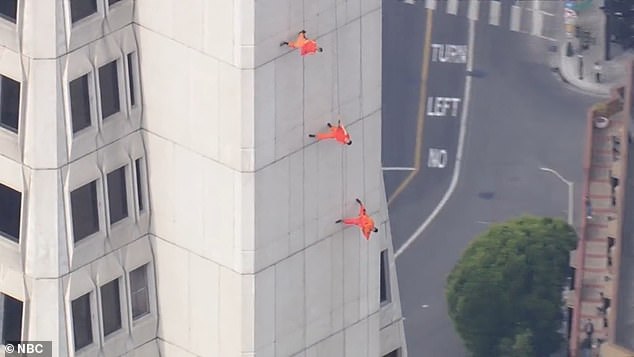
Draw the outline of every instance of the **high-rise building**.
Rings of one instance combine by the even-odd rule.
[[[347,356],[406,356],[402,321],[380,161],[381,83],[381,1],[369,0],[1,0],[0,13],[0,344],[21,340],[53,340],[53,356]],[[367,242],[356,228],[333,223],[339,218],[357,214],[356,197],[363,200],[380,230]],[[354,140],[351,146],[316,141],[306,136],[341,118]],[[304,28],[325,51],[305,58],[279,44],[293,38]]]

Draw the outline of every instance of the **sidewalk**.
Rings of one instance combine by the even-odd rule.
[[[619,44],[611,44],[611,61],[604,61],[605,41],[605,15],[599,7],[603,4],[603,0],[591,0],[588,6],[578,13],[575,25],[581,27],[582,31],[588,31],[593,39],[588,49],[582,51],[580,39],[566,33],[563,13],[558,14],[561,20],[559,55],[560,59],[559,72],[564,81],[578,88],[591,93],[608,97],[611,88],[622,82],[626,75],[625,62],[634,52],[630,51],[624,52]],[[601,83],[596,83],[595,61],[601,64]],[[570,41],[572,45],[573,56],[567,57],[567,45]],[[580,77],[580,66],[583,71]]]

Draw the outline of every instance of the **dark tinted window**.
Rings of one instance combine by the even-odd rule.
[[[72,308],[74,341],[75,351],[89,345],[93,342],[90,300],[90,292],[72,301]]]
[[[71,192],[71,205],[73,221],[74,241],[77,242],[98,231],[99,227],[96,184],[96,180]]]
[[[70,82],[69,87],[70,91],[71,109],[73,133],[75,133],[91,125],[90,116],[90,107],[88,83],[88,75],[85,75]]]
[[[121,328],[121,312],[120,307],[119,284],[119,280],[117,279],[109,283],[108,283],[101,287],[101,294],[102,312],[104,336],[107,336]]]
[[[147,274],[147,264],[130,272],[130,288],[131,294],[132,316],[135,320],[149,313],[149,298]]]
[[[1,184],[0,185],[0,234],[15,242],[19,242],[20,228],[21,196],[21,193]]]
[[[1,0],[0,3],[0,17],[4,19],[8,20],[14,23],[16,22],[17,14],[17,0]]]
[[[387,302],[389,299],[389,290],[388,263],[387,250],[381,251],[380,260],[381,265],[380,270],[380,302]]]
[[[22,302],[7,295],[0,294],[0,344],[6,344],[6,342],[17,342],[21,341],[22,322],[23,306]]]
[[[131,106],[133,106],[136,104],[135,97],[134,89],[135,89],[134,85],[133,68],[133,53],[131,53],[127,55],[128,70],[128,80],[130,92],[130,98]]]
[[[143,211],[144,207],[143,195],[142,178],[141,163],[141,159],[137,159],[136,161],[135,159],[136,178],[137,194],[137,198],[140,212],[141,211]]]
[[[111,224],[115,223],[128,216],[127,199],[127,193],[125,175],[125,167],[121,167],[107,175],[110,221]]]
[[[120,110],[118,81],[116,61],[113,61],[99,68],[100,97],[101,99],[102,117],[104,119],[111,115],[116,113]]]
[[[20,99],[20,83],[14,80],[4,76],[0,76],[1,85],[0,86],[0,125],[12,131],[17,133],[18,129],[18,119]]]
[[[70,2],[72,23],[74,23],[88,16],[97,12],[97,0],[71,0]]]

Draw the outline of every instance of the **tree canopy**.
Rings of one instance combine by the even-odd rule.
[[[559,331],[562,321],[562,291],[569,269],[569,252],[575,248],[577,239],[574,229],[566,223],[558,219],[525,216],[504,223],[491,226],[488,230],[473,240],[447,279],[446,296],[450,316],[465,344],[475,357],[528,357],[545,356],[558,350],[563,341]]]

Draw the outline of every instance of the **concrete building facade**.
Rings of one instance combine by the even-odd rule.
[[[381,0],[266,0],[8,0],[0,4],[0,286],[0,344],[18,340],[53,340],[54,356],[406,356],[398,289],[380,162],[381,94]],[[336,219],[357,214],[356,197],[363,200],[380,230],[367,242],[356,229],[334,224]],[[332,142],[316,142],[306,136],[341,118],[354,142],[345,147]],[[280,42],[292,40],[304,28],[325,50],[307,58],[280,46]]]

